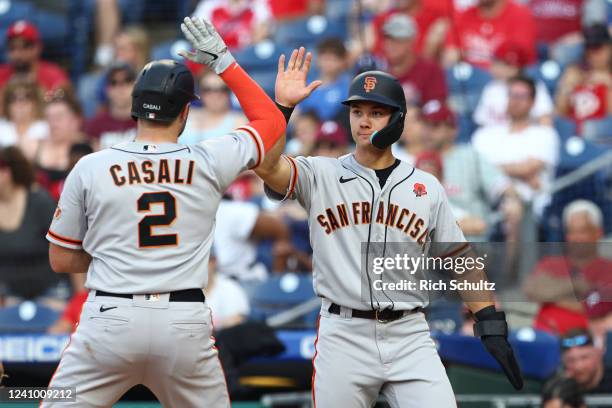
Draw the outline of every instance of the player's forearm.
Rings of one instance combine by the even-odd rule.
[[[245,115],[250,120],[249,125],[257,130],[263,142],[266,153],[273,147],[286,130],[286,123],[283,115],[276,105],[263,90],[238,64],[234,63],[221,74],[221,77],[228,86],[235,94]]]
[[[49,257],[50,265],[54,272],[59,273],[85,273],[88,271],[91,260],[91,256],[86,252],[82,250],[67,249],[54,244],[50,244],[49,249]]]
[[[453,278],[462,283],[467,283],[462,287],[471,288],[482,288],[482,290],[460,290],[459,293],[462,299],[471,312],[475,313],[488,306],[494,305],[495,301],[493,288],[488,285],[489,281],[484,269],[474,266],[462,273],[456,272]],[[463,257],[476,259],[477,255],[473,250],[469,250],[469,252]]]
[[[264,182],[267,186],[277,193],[284,196],[290,186],[291,179],[297,176],[295,173],[296,169],[292,169],[291,159],[281,156],[281,158],[275,162],[269,163],[265,166],[259,165],[254,171]]]

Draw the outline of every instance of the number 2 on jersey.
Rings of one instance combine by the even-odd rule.
[[[165,192],[143,193],[137,201],[138,212],[150,212],[152,204],[162,203],[164,208],[163,214],[153,215],[147,215],[138,223],[139,247],[141,248],[165,246],[174,246],[178,244],[178,234],[153,234],[153,227],[162,226],[168,226],[172,224],[176,218],[176,201],[174,196],[170,192]]]

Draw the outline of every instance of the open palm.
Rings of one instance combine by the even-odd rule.
[[[280,55],[278,63],[278,71],[275,86],[275,100],[281,105],[288,107],[293,107],[307,97],[318,87],[323,83],[319,79],[307,85],[306,80],[310,67],[312,59],[312,55],[310,52],[306,53],[303,46],[298,50],[293,50],[285,70],[285,55]]]

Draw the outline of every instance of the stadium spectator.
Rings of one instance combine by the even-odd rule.
[[[549,200],[549,195],[542,192],[552,181],[558,158],[559,144],[558,135],[553,128],[531,123],[530,113],[534,104],[536,92],[536,87],[534,81],[527,77],[519,76],[509,80],[508,105],[509,124],[505,125],[483,127],[476,131],[472,138],[473,146],[483,157],[487,157],[492,163],[500,167],[506,175],[513,179],[517,191],[524,201],[532,202],[532,208],[535,215],[539,217]]]
[[[600,209],[594,203],[584,200],[576,200],[568,205],[563,212],[566,247],[563,256],[549,256],[542,259],[536,264],[532,273],[524,282],[524,290],[529,300],[540,303],[540,308],[534,320],[534,327],[541,330],[562,334],[573,328],[579,327],[584,328],[589,327],[583,301],[593,289],[609,287],[612,282],[612,262],[600,256],[597,250],[597,243],[603,236],[603,217]]]
[[[417,107],[412,107],[407,110],[405,118],[404,130],[400,138],[399,143],[392,144],[392,152],[394,156],[401,160],[406,162],[411,165],[414,165],[416,156],[427,149],[425,142],[425,128],[423,120],[421,116],[421,110]]]
[[[586,120],[602,118],[612,114],[612,43],[608,29],[604,24],[589,26],[584,30],[585,50],[583,64],[570,66],[566,69],[557,87],[556,106],[559,113],[576,121],[579,125]]]
[[[190,144],[194,144],[207,139],[217,137],[226,134],[236,128],[247,123],[246,119],[242,113],[237,111],[233,111],[231,105],[231,91],[219,76],[210,71],[206,71],[203,75],[199,83],[200,94],[203,106],[200,108],[192,107],[185,128],[179,139],[179,143]]]
[[[10,295],[17,298],[32,299],[42,295],[49,288],[58,282],[58,276],[51,271],[48,259],[48,244],[44,238],[54,213],[55,205],[46,192],[32,189],[34,178],[34,170],[29,162],[17,147],[12,146],[0,149],[0,218],[0,281],[6,285]]]
[[[124,63],[129,65],[133,68],[134,72],[139,72],[149,60],[150,48],[150,44],[149,35],[145,29],[139,26],[127,26],[119,31],[113,40],[114,63]],[[105,71],[98,70],[86,74],[81,77],[78,83],[78,97],[83,110],[84,116],[88,118],[93,117],[98,110],[107,100],[105,77]]]
[[[205,18],[213,23],[215,27],[224,40],[227,46],[232,50],[237,50],[256,43],[264,39],[268,36],[272,20],[272,14],[269,6],[267,0],[201,0],[193,13],[194,17]]]
[[[289,20],[314,14],[316,15],[325,14],[325,0],[294,0],[290,1],[282,0],[269,0],[268,3],[275,21]]]
[[[332,121],[324,121],[321,125],[317,133],[316,140],[312,152],[309,154],[313,156],[338,157],[347,153],[349,145],[348,139],[349,137],[347,131],[336,122]]]
[[[536,23],[536,39],[538,47],[548,51],[549,55],[563,66],[576,61],[580,56],[583,40],[581,32],[581,28],[597,23],[606,23],[606,7],[605,0],[530,0],[527,4],[533,15]]]
[[[342,40],[335,38],[328,38],[319,43],[317,47],[316,62],[319,73],[319,79],[323,81],[323,84],[312,92],[312,94],[299,105],[300,112],[314,111],[322,121],[338,119],[338,117],[341,113],[346,112],[346,108],[340,102],[346,98],[350,82],[352,78],[347,71],[347,51]]]
[[[607,337],[609,332],[612,332],[612,276],[607,283],[601,285],[601,287],[595,287],[587,294],[584,302],[584,306],[588,323],[589,329],[593,335],[596,343],[607,347]]]
[[[56,91],[45,107],[45,117],[49,127],[49,137],[41,141],[39,148],[35,156],[35,162],[37,169],[37,182],[49,192],[52,198],[58,201],[64,180],[69,170],[70,158],[70,149],[74,143],[82,142],[86,139],[81,131],[82,118],[80,106],[72,94],[61,89]]]
[[[19,79],[14,79],[8,82],[4,89],[2,97],[2,107],[4,119],[0,119],[0,146],[6,146],[15,145],[19,147],[28,160],[32,161],[39,145],[40,141],[48,136],[48,126],[42,118],[43,104],[42,91],[35,82]]]
[[[113,48],[112,41],[119,30],[121,22],[121,12],[117,0],[95,0],[96,50],[94,60],[96,64],[102,67],[108,66],[113,61]]]
[[[376,15],[366,28],[365,33],[366,48],[368,51],[378,55],[382,49],[385,34],[383,28],[389,18],[395,15],[400,14],[406,15],[414,19],[416,25],[414,47],[416,53],[435,60],[444,42],[447,31],[449,27],[449,18],[452,13],[453,5],[447,2],[443,2],[432,0],[393,0],[391,9],[385,11]]]
[[[0,88],[5,86],[8,81],[13,78],[25,79],[35,82],[46,92],[70,85],[67,74],[60,67],[53,63],[41,59],[43,44],[37,27],[33,24],[24,20],[19,20],[11,25],[6,34],[6,38],[8,53],[8,63],[0,65]]]
[[[566,377],[574,379],[585,394],[612,394],[612,367],[605,367],[603,360],[603,351],[600,347],[596,347],[593,342],[593,338],[589,332],[583,329],[570,330],[561,340],[562,361],[564,371],[563,373]]]
[[[528,64],[536,61],[536,51],[535,47],[536,31],[535,22],[531,13],[527,7],[512,0],[478,0],[478,4],[458,14],[453,21],[454,25],[449,31],[444,58],[444,63],[448,66],[462,60],[482,68],[488,69],[493,59],[495,49],[504,42],[511,40],[526,50]]]
[[[216,258],[214,254],[210,255],[208,267],[208,284],[205,293],[207,305],[211,308],[213,320],[213,324],[216,331],[231,327],[239,324],[245,321],[250,312],[249,300],[245,291],[236,281],[216,272]]]
[[[58,320],[46,330],[50,334],[56,334],[71,333],[75,330],[80,318],[83,305],[87,299],[88,293],[87,289],[76,293],[71,297]]]
[[[108,97],[108,101],[107,108],[98,112],[94,117],[86,121],[84,127],[85,134],[91,139],[97,150],[107,148],[115,144],[131,139],[135,136],[136,122],[131,118],[132,99],[131,94],[134,83],[136,77],[136,73],[130,65],[123,63],[118,63],[110,67],[106,75],[106,93]]]
[[[487,239],[501,216],[492,210],[498,203],[503,215],[505,238],[510,241],[516,240],[522,213],[522,204],[512,189],[510,180],[484,156],[479,153],[469,144],[456,144],[455,141],[458,131],[455,115],[447,106],[437,101],[430,101],[423,106],[422,115],[425,124],[424,141],[427,148],[437,152],[442,156],[443,184],[450,203],[456,212],[459,225],[471,241]]]
[[[388,72],[397,77],[403,87],[408,105],[420,105],[430,100],[438,100],[445,101],[447,97],[447,89],[444,71],[436,62],[427,59],[414,52],[414,41],[417,29],[414,20],[409,16],[402,14],[395,14],[388,19],[383,27],[384,38],[382,44],[383,55],[388,65]]]
[[[494,78],[484,88],[474,114],[474,121],[481,126],[503,125],[508,123],[508,80],[520,74],[521,70],[527,64],[528,58],[527,52],[520,46],[511,42],[505,42],[496,48],[490,72]],[[543,82],[539,81],[536,84],[536,93],[535,102],[530,114],[531,118],[543,125],[551,126],[554,104],[546,86]]]
[[[235,279],[242,283],[258,282],[266,279],[268,275],[268,268],[261,262],[257,261],[257,245],[260,240],[272,240],[274,245],[281,243],[285,245],[289,240],[290,236],[288,227],[275,215],[261,211],[256,204],[232,200],[227,197],[221,201],[217,212],[213,246],[216,257],[218,273],[227,277]],[[272,271],[282,272],[286,269],[286,265],[281,264],[280,260],[272,260]]]
[[[582,391],[581,391],[577,382],[574,379],[561,376],[554,378],[545,384],[542,392],[541,403],[541,408],[587,408]]]
[[[313,111],[304,111],[297,115],[291,119],[292,129],[291,138],[286,145],[286,152],[292,156],[307,155],[311,152],[316,141],[317,133],[321,125],[320,117]]]

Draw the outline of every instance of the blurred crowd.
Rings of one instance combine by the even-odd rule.
[[[211,19],[239,61],[250,73],[250,52],[263,61],[271,55],[272,63],[258,68],[255,76],[265,90],[273,90],[276,52],[267,50],[283,41],[288,49],[305,44],[316,57],[312,75],[324,84],[297,108],[289,124],[286,154],[340,156],[352,150],[347,111],[340,103],[346,96],[353,75],[372,68],[388,71],[400,79],[409,105],[403,137],[394,147],[395,156],[435,175],[443,183],[459,224],[469,240],[504,242],[508,263],[519,262],[526,241],[564,241],[573,245],[561,255],[543,257],[524,275],[511,264],[507,273],[524,282],[523,294],[539,306],[533,325],[538,329],[568,338],[563,357],[567,373],[584,389],[595,380],[580,373],[572,349],[595,348],[593,361],[601,361],[601,350],[612,325],[612,264],[595,245],[612,232],[610,181],[577,189],[559,199],[558,178],[609,152],[612,141],[612,55],[610,3],[603,0],[298,0],[203,0],[192,3],[190,13]],[[56,62],[43,59],[45,40],[34,21],[14,20],[4,33],[5,62],[0,67],[0,305],[10,309],[29,299],[58,312],[60,318],[47,329],[53,334],[72,331],[86,296],[83,277],[60,277],[49,268],[45,235],[68,172],[82,156],[134,137],[136,124],[130,116],[132,88],[138,73],[159,47],[150,40],[156,27],[133,15],[144,10],[144,0],[93,0],[88,3],[95,15],[95,44],[87,72],[75,78]],[[296,202],[276,203],[264,198],[262,183],[248,171],[229,189],[219,208],[207,298],[213,307],[217,330],[240,323],[252,314],[249,298],[251,287],[290,271],[306,275],[313,268],[306,215]],[[192,65],[202,102],[193,106],[179,143],[192,144],[226,133],[246,122],[230,91],[217,75]],[[597,379],[612,391],[612,373],[593,362]],[[576,385],[561,379],[549,386],[551,398],[563,398],[557,389],[569,390]],[[597,152],[581,162],[582,154]]]

